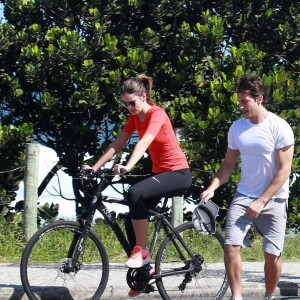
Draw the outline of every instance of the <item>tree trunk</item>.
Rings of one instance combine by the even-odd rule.
[[[24,222],[23,222],[25,238],[26,238],[27,242],[31,237],[37,230],[37,216],[38,184],[39,155],[40,149],[38,144],[31,143],[27,144],[26,151],[26,165],[24,181]]]

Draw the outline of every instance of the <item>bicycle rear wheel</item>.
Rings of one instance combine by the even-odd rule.
[[[108,280],[109,270],[109,263],[107,253],[102,243],[91,230],[83,246],[79,240],[74,248],[83,247],[81,253],[77,262],[75,270],[70,271],[70,267],[72,258],[68,258],[68,253],[75,234],[78,241],[81,231],[79,223],[75,222],[62,221],[50,224],[42,228],[30,239],[25,248],[22,257],[20,268],[22,284],[27,296],[32,300],[45,299],[72,299],[76,300],[91,299],[99,299],[104,291]]]
[[[155,264],[156,274],[164,274],[177,271],[176,276],[175,274],[157,279],[156,282],[161,297],[166,300],[172,299],[207,300],[217,300],[222,299],[227,290],[228,286],[227,278],[223,261],[223,248],[224,238],[218,231],[213,235],[206,235],[196,230],[192,222],[188,222],[177,227],[176,229],[183,239],[189,249],[198,261],[201,262],[201,268],[197,269],[196,265],[175,236],[171,234],[166,237],[159,248]]]

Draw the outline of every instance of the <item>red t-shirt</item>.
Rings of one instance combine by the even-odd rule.
[[[163,172],[189,168],[187,160],[177,141],[171,122],[165,111],[161,108],[155,105],[153,105],[147,113],[145,119],[140,123],[138,115],[130,115],[123,131],[131,135],[135,131],[137,131],[140,140],[146,132],[153,135],[154,139],[148,148],[149,153],[152,161],[152,173],[161,173]]]

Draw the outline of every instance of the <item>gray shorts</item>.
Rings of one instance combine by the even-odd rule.
[[[269,201],[257,218],[251,219],[244,217],[246,211],[249,206],[255,199],[252,197],[248,197],[237,192],[234,197],[227,214],[225,238],[225,244],[232,245],[239,245],[243,247],[251,247],[251,243],[247,235],[247,234],[252,225],[263,237],[263,243],[262,247],[263,251],[274,255],[279,256],[282,254],[284,242],[287,217],[287,207],[288,203],[287,199],[277,198]]]

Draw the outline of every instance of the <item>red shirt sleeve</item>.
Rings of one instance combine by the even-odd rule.
[[[131,135],[135,131],[137,130],[139,139],[142,139],[145,133],[153,135],[154,139],[148,148],[152,163],[152,169],[153,173],[159,173],[174,170],[184,169],[189,167],[185,156],[180,147],[175,135],[172,125],[168,116],[164,110],[154,104],[153,106],[147,113],[145,119],[141,122],[139,119],[138,115],[130,115],[123,131]]]

